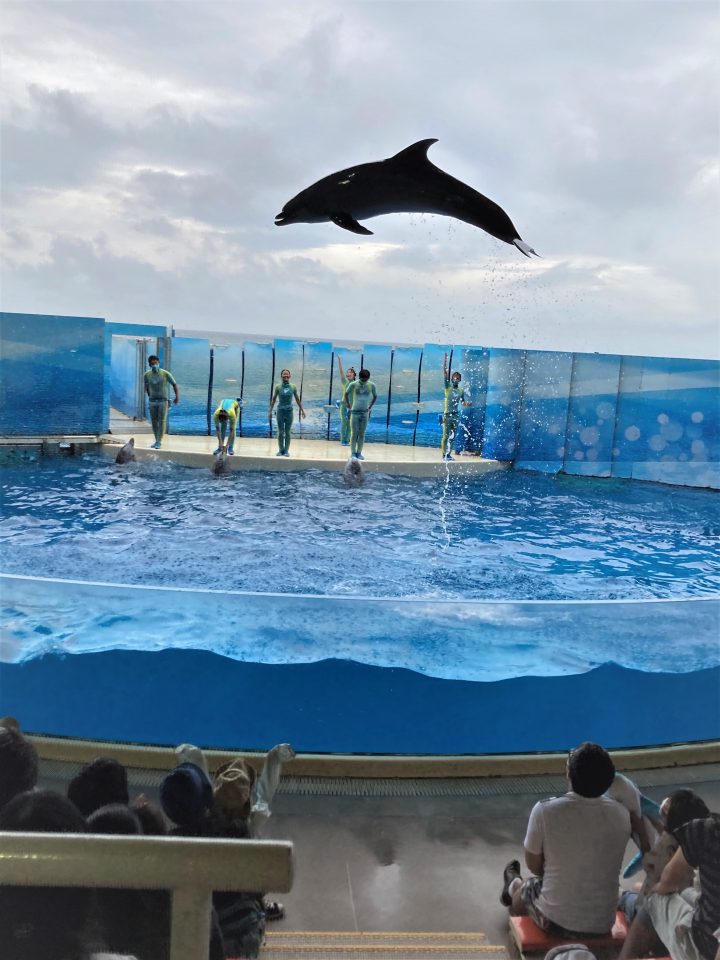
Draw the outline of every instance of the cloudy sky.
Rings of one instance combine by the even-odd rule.
[[[718,357],[719,268],[718,7],[716,1],[526,0],[309,0],[219,3],[136,0],[3,4],[3,310],[101,316],[113,321],[150,322],[197,330],[391,342],[448,342],[549,349]],[[354,164],[384,159],[417,140],[436,136],[431,161],[501,204],[542,259],[532,260],[474,227],[435,215],[395,214],[367,221],[375,236],[360,238],[329,223],[274,227],[273,217],[294,194],[326,174]]]

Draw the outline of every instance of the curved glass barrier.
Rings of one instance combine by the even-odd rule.
[[[580,674],[607,663],[646,673],[688,673],[720,665],[720,598],[628,601],[448,601],[300,595],[133,586],[2,575],[1,582],[4,624],[1,659],[16,664],[47,654],[78,654],[111,650],[155,651],[169,648],[207,651],[239,661],[268,664],[300,664],[335,659],[388,668],[402,668],[431,677],[484,682],[527,676],[543,677]]]

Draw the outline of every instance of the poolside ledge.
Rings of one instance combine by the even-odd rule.
[[[314,440],[292,438],[290,457],[277,457],[277,441],[273,438],[243,438],[236,439],[234,456],[228,458],[228,468],[232,471],[255,470],[288,472],[311,468],[339,472],[343,470],[349,456],[349,449],[336,441]],[[442,461],[439,448],[367,442],[364,449],[365,459],[363,466],[366,472],[419,477],[443,476],[447,474],[476,475],[507,469],[510,463],[484,459],[478,456],[458,456],[451,462]],[[138,461],[157,460],[171,461],[185,466],[211,468],[214,462],[213,452],[217,445],[215,437],[167,435],[160,450],[151,449],[153,436],[139,431],[101,436],[101,449],[104,455],[114,458],[118,450],[131,436],[135,435],[135,454]]]

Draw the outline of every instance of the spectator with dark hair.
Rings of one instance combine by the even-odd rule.
[[[93,812],[87,819],[87,826],[90,833],[118,835],[143,835],[141,823],[136,811],[125,804],[109,804]]]
[[[0,942],[3,960],[82,960],[88,955],[86,932],[93,901],[92,890],[80,888],[47,888],[0,886]],[[0,831],[82,833],[86,831],[85,821],[74,805],[61,795],[44,789],[17,794],[0,812]]]
[[[531,811],[524,844],[526,864],[532,875],[526,880],[522,879],[518,860],[511,861],[505,869],[501,901],[513,915],[528,915],[544,931],[564,938],[577,939],[606,935],[611,929],[615,918],[619,876],[626,845],[630,835],[630,814],[624,806],[603,795],[613,781],[616,769],[609,755],[599,744],[585,742],[570,752],[566,766],[570,789],[565,795],[538,802]]]
[[[663,802],[660,808],[661,815],[664,819],[664,827],[652,849],[645,854],[642,860],[642,866],[645,871],[645,880],[640,890],[626,891],[621,896],[619,905],[625,914],[627,921],[631,922],[647,896],[660,879],[663,870],[679,846],[676,831],[690,820],[707,817],[710,812],[702,798],[692,790],[680,789],[671,793]]]
[[[111,804],[129,804],[129,799],[127,773],[124,766],[114,759],[100,757],[85,765],[69,783],[67,793],[68,797],[85,817],[102,807]]]
[[[143,834],[147,836],[165,836],[168,832],[168,824],[162,810],[159,805],[147,799],[143,793],[132,800],[131,807],[137,815],[141,824]]]
[[[15,796],[35,787],[38,775],[38,760],[36,748],[22,733],[16,720],[11,717],[0,718],[0,809]]]
[[[109,889],[97,890],[97,915],[102,938],[108,948],[119,953],[136,955],[144,960],[169,960],[170,900],[169,894],[163,890]],[[142,826],[137,813],[127,805],[116,803],[99,808],[87,818],[88,832],[100,834],[134,836],[142,836]]]
[[[712,813],[701,819],[694,819],[676,828],[675,835],[680,845],[665,867],[659,880],[651,890],[631,926],[618,959],[670,953],[673,960],[715,960],[718,950],[717,932],[720,927],[720,815]],[[699,891],[693,887],[693,873],[698,871]]]

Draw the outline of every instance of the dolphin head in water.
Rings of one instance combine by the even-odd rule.
[[[364,483],[365,477],[364,469],[360,460],[356,458],[349,458],[344,467],[343,476],[344,480],[347,486],[355,488],[359,487]]]
[[[121,448],[118,452],[115,459],[115,464],[123,464],[134,461],[136,460],[134,446],[134,438],[130,438]]]
[[[228,474],[230,472],[229,457],[225,451],[222,451],[215,455],[212,471],[215,476],[220,476]]]

